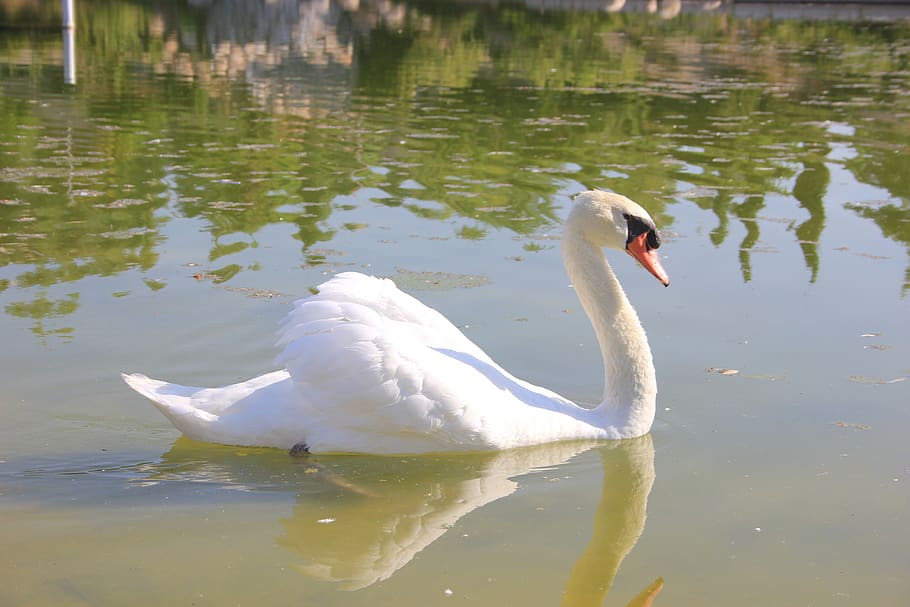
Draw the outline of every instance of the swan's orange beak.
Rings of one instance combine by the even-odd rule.
[[[650,248],[647,241],[648,233],[646,232],[633,238],[626,246],[626,251],[632,256],[647,270],[661,282],[665,287],[669,285],[670,281],[668,275],[662,266],[659,260],[656,249]]]

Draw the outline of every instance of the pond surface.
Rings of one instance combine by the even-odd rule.
[[[910,82],[910,24],[857,10],[799,16],[799,10],[629,3],[619,12],[550,3],[212,2],[79,2],[75,35],[75,84],[65,84],[57,3],[0,2],[0,128],[0,537],[0,605],[645,605],[659,588],[654,605],[906,605],[910,591],[910,447]],[[388,277],[446,315],[512,373],[582,402],[596,402],[603,388],[595,339],[561,267],[557,238],[573,194],[592,186],[623,192],[646,206],[664,230],[663,260],[673,282],[667,290],[624,258],[614,265],[649,334],[661,389],[654,431],[643,439],[611,444],[560,444],[494,454],[413,457],[289,456],[282,451],[206,445],[182,438],[157,411],[120,381],[121,370],[197,385],[221,385],[272,370],[274,330],[291,303],[337,271],[356,269]]]

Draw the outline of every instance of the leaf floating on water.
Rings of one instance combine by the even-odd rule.
[[[260,289],[249,287],[241,287],[223,286],[222,288],[226,291],[243,294],[251,298],[260,299],[274,299],[286,297],[286,294],[279,292],[266,289]]]
[[[486,285],[490,282],[487,277],[480,275],[461,274],[438,272],[419,272],[396,267],[397,275],[393,277],[397,285],[402,288],[444,290],[456,288],[471,288]]]
[[[739,370],[726,368],[716,368],[712,367],[705,370],[709,373],[714,373],[722,375],[735,375],[739,373]]]
[[[864,376],[853,375],[848,378],[850,382],[858,383],[882,385],[899,383],[905,381],[907,377],[900,377],[888,380],[886,380],[879,378],[872,378]]]
[[[855,424],[842,421],[834,422],[834,425],[841,428],[850,428],[862,430],[867,430],[871,429],[871,426],[864,424]]]

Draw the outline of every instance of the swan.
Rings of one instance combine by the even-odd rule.
[[[320,285],[316,295],[297,301],[282,322],[277,346],[284,348],[276,360],[284,369],[221,388],[188,387],[151,379],[141,374],[122,374],[126,384],[150,400],[184,435],[203,442],[291,449],[292,454],[319,452],[391,454],[500,450],[561,440],[634,438],[648,433],[654,420],[657,385],[651,352],[641,323],[605,257],[602,248],[626,251],[666,287],[670,282],[656,252],[661,240],[654,221],[643,207],[623,195],[594,189],[577,195],[564,227],[561,247],[564,266],[596,334],[603,358],[605,381],[602,403],[586,409],[555,393],[511,376],[437,311],[397,289],[392,281],[352,272],[341,273]]]

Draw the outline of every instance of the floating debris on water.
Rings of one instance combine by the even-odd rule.
[[[843,421],[837,421],[832,424],[840,428],[849,428],[861,430],[868,430],[872,427],[866,424],[852,423]]]
[[[222,286],[223,289],[230,292],[239,293],[251,298],[262,299],[274,299],[287,297],[287,295],[283,293],[267,289],[262,289],[247,287],[242,287]]]
[[[888,380],[877,378],[872,378],[864,376],[853,375],[848,378],[851,382],[857,383],[883,385],[899,383],[905,381],[907,377],[900,377]]]
[[[419,272],[398,267],[396,269],[397,275],[391,277],[400,288],[407,289],[421,289],[444,290],[459,288],[472,288],[490,284],[489,278],[481,275],[462,274],[441,272]]]

